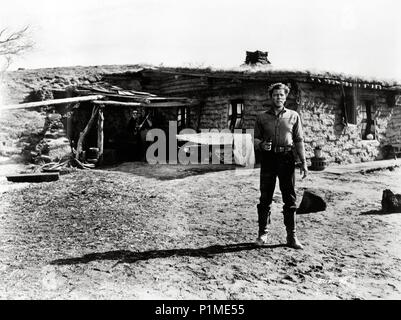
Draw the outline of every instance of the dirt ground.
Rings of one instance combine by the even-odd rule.
[[[104,170],[80,170],[61,176],[57,182],[13,184],[0,177],[0,299],[297,299],[401,299],[401,214],[381,214],[382,191],[387,188],[401,194],[401,168],[364,173],[331,173],[327,171],[313,172],[302,182],[297,171],[297,191],[299,204],[304,188],[320,188],[329,198],[327,211],[298,215],[298,236],[305,246],[304,251],[285,247],[285,232],[281,211],[282,204],[280,190],[276,190],[273,207],[270,244],[264,247],[255,247],[254,242],[257,235],[257,221],[256,206],[259,195],[259,169],[214,171],[180,166],[154,166],[135,164],[126,164]]]

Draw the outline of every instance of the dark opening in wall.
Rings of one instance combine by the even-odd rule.
[[[375,117],[376,107],[373,100],[363,100],[361,106],[361,114],[362,118],[361,123],[361,136],[363,140],[372,140],[376,138],[375,121]]]
[[[348,124],[357,124],[357,114],[358,94],[357,89],[358,88],[355,87],[351,88],[342,88],[343,93],[342,97],[343,117],[344,121]]]

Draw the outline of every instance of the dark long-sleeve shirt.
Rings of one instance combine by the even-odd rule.
[[[293,146],[295,143],[303,141],[303,133],[301,121],[298,112],[285,108],[276,116],[272,107],[265,112],[259,114],[256,119],[254,131],[254,145],[258,150],[260,141],[271,139],[273,147],[280,146]]]

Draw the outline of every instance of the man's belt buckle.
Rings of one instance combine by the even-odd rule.
[[[275,153],[286,152],[291,151],[292,148],[287,146],[276,146],[275,148],[274,146],[274,151]]]

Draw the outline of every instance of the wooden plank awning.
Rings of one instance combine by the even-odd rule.
[[[88,101],[96,105],[126,107],[164,108],[185,107],[199,106],[199,102],[195,99],[191,99],[186,97],[161,97],[147,92],[128,90],[124,90],[116,86],[111,86],[105,87],[98,85],[94,85],[90,86],[82,86],[74,90],[76,94],[80,96],[61,99],[55,99],[10,105],[0,106],[2,110],[31,108],[47,106],[51,105],[76,103]],[[54,90],[60,92],[59,88]]]
[[[87,95],[89,96],[84,96],[68,98],[60,99],[54,99],[41,101],[18,104],[0,106],[2,110],[8,109],[6,110],[15,109],[21,109],[39,107],[51,105],[62,104],[74,103],[86,101],[93,101],[101,99],[105,96],[102,95]]]
[[[105,100],[99,100],[105,97],[101,95],[91,95],[89,96],[83,96],[71,98],[59,99],[54,99],[35,102],[1,106],[0,107],[2,110],[21,109],[33,108],[38,107],[61,104],[75,103],[87,101],[92,101],[96,105],[114,106],[127,107],[136,107],[157,108],[180,107],[189,107],[198,106],[199,104],[197,100],[186,99],[179,99],[179,101],[168,101],[169,99],[162,98],[151,101],[141,102],[128,102]]]
[[[129,95],[115,94],[103,94],[105,98],[110,99],[121,99],[127,101],[151,102],[156,101],[185,101],[189,99],[186,97],[168,97],[148,96]],[[81,91],[77,92],[80,93],[84,93]],[[89,94],[89,92],[86,93]]]

